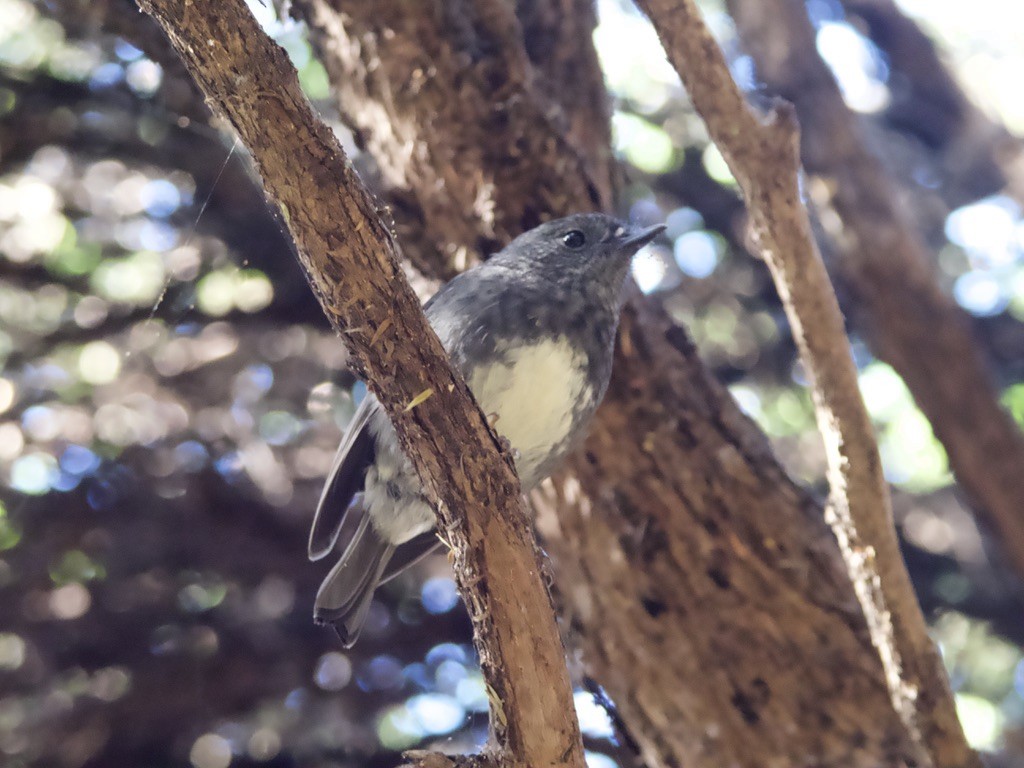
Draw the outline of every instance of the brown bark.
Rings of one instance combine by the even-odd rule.
[[[637,299],[626,310],[612,385],[584,450],[538,500],[538,523],[554,562],[566,620],[582,648],[585,671],[606,689],[649,766],[805,764],[864,766],[913,764],[917,751],[891,707],[882,670],[834,541],[816,505],[784,476],[761,433],[741,415],[724,389],[707,374],[681,329],[673,326],[655,304]],[[479,60],[469,69],[459,63],[493,49],[494,40],[478,28],[444,26],[440,2],[416,5],[300,0],[294,8],[307,21],[346,112],[361,126],[365,143],[418,200],[439,214],[430,236],[472,247],[478,239],[459,201],[472,198],[479,177],[510,182],[509,189],[495,189],[494,229],[512,232],[531,216],[550,216],[590,207],[593,200],[576,175],[567,176],[559,194],[551,194],[551,154],[520,152],[520,146],[558,146],[550,120],[531,123],[519,119],[538,110],[523,102],[537,94],[521,87],[505,132],[477,118],[496,109]],[[435,76],[422,88],[407,88],[410,57],[430,58]],[[456,165],[474,171],[448,176],[442,194],[428,181]],[[444,4],[462,17],[473,18],[473,3]],[[450,269],[449,263],[420,265],[439,273]],[[444,161],[440,168],[424,171],[419,164]],[[392,124],[401,126],[403,141],[398,141]],[[502,45],[523,45],[505,36]]]
[[[543,220],[553,211],[592,210],[608,205],[580,153],[560,132],[550,106],[539,94],[512,5],[494,1],[436,0],[416,6],[372,0],[339,3],[326,0],[292,3],[293,12],[310,25],[312,43],[319,51],[337,94],[340,111],[379,165],[386,181],[411,197],[419,236],[432,246],[434,258],[414,264],[418,269],[447,279],[475,259]],[[404,206],[396,206],[395,214],[401,223]]]
[[[965,741],[938,655],[931,641],[901,557],[892,518],[892,511],[871,422],[859,393],[856,370],[851,359],[839,308],[819,253],[800,194],[799,134],[791,105],[779,104],[763,118],[749,107],[731,75],[723,55],[692,0],[641,0],[694,104],[743,191],[750,217],[753,241],[772,273],[811,382],[819,428],[825,444],[831,497],[825,514],[836,536],[884,668],[891,700],[913,740],[922,742],[928,761],[937,766],[979,764]]]
[[[509,455],[502,455],[496,439],[460,377],[453,373],[438,339],[427,324],[417,300],[399,268],[397,245],[377,215],[375,204],[351,168],[331,130],[313,114],[284,51],[265,36],[241,0],[180,4],[171,0],[142,0],[139,5],[156,18],[211,103],[228,119],[252,155],[269,197],[280,207],[322,307],[344,338],[354,368],[363,374],[390,415],[407,454],[412,459],[438,512],[440,530],[454,549],[457,576],[472,619],[483,673],[493,693],[491,723],[499,758],[536,766],[583,766],[583,753],[563,654],[536,547],[520,499],[519,486]]]
[[[881,669],[835,544],[817,505],[786,478],[762,436],[702,365],[684,332],[651,307],[632,304],[624,317],[617,371],[600,418],[570,476],[557,477],[538,504],[538,526],[554,564],[566,614],[581,645],[587,672],[608,691],[647,763],[651,766],[805,764],[864,766],[917,764],[917,750],[891,708]]]
[[[517,0],[516,11],[520,21],[526,50],[535,71],[538,89],[550,103],[561,108],[566,139],[582,154],[604,207],[610,206],[614,196],[616,166],[612,158],[609,97],[592,40],[597,19],[594,0]]]
[[[728,0],[740,36],[757,63],[759,75],[772,90],[793,101],[802,125],[802,158],[811,178],[809,193],[814,202],[835,212],[835,224],[830,231],[839,253],[833,273],[854,298],[854,316],[875,353],[899,371],[947,451],[953,472],[981,515],[998,533],[1005,552],[1020,573],[1024,571],[1024,437],[1019,428],[1001,407],[965,315],[938,285],[927,248],[901,207],[888,174],[866,147],[856,118],[846,106],[831,73],[814,48],[814,34],[803,4],[797,0]]]

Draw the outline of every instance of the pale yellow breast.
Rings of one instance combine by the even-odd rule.
[[[474,370],[468,383],[484,412],[489,416],[496,415],[495,429],[507,438],[517,453],[517,468],[526,487],[543,479],[533,476],[535,468],[549,456],[552,449],[565,441],[571,431],[576,404],[582,398],[589,399],[585,357],[577,353],[564,336],[515,349],[506,355],[506,363],[481,366]]]

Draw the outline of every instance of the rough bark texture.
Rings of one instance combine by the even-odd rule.
[[[520,232],[539,224],[551,210],[593,210],[609,205],[590,173],[590,165],[558,128],[561,112],[539,96],[530,61],[522,44],[522,29],[511,4],[494,0],[475,2],[425,2],[418,6],[362,0],[345,3],[318,0],[292,4],[295,13],[307,22],[338,96],[341,111],[363,145],[375,157],[388,184],[408,192],[411,199],[395,204],[396,219],[413,218],[415,228],[440,257],[414,266],[449,279],[480,253],[488,254]],[[535,172],[522,174],[524,163]]]
[[[564,658],[536,547],[520,500],[519,487],[509,455],[502,456],[496,439],[461,378],[453,373],[438,339],[426,323],[418,301],[399,270],[397,245],[377,215],[375,204],[350,167],[331,130],[313,114],[284,51],[265,37],[241,0],[180,4],[170,0],[145,0],[139,5],[158,20],[207,97],[234,127],[252,155],[270,198],[281,208],[322,307],[343,336],[355,369],[363,374],[387,410],[438,511],[440,529],[455,551],[457,574],[474,626],[482,669],[493,696],[491,721],[499,758],[539,766],[583,766],[583,752]]]
[[[538,88],[551,104],[561,107],[567,140],[581,152],[604,206],[609,206],[614,198],[616,166],[612,158],[609,97],[592,39],[597,20],[594,0],[517,0],[516,11],[521,23],[525,47],[535,71]]]
[[[757,63],[759,76],[773,91],[794,102],[802,125],[802,158],[812,177],[808,192],[817,205],[834,211],[833,225],[826,226],[839,252],[833,272],[854,298],[856,318],[874,352],[898,370],[945,447],[957,479],[987,522],[998,532],[1006,554],[1024,574],[1024,435],[1000,405],[964,312],[939,288],[925,244],[902,209],[887,172],[865,146],[857,119],[846,106],[831,73],[814,48],[814,34],[803,3],[798,0],[728,0],[742,40]]]
[[[793,765],[893,766],[917,764],[917,750],[891,708],[882,671],[832,536],[823,521],[820,507],[786,478],[764,438],[736,406],[724,388],[705,371],[686,335],[651,307],[633,303],[624,317],[615,377],[600,418],[570,476],[557,477],[538,501],[538,527],[554,562],[565,614],[580,643],[587,672],[608,692],[648,766]]]
[[[870,420],[859,393],[856,373],[847,344],[841,314],[810,228],[809,217],[800,197],[798,131],[790,104],[778,105],[763,119],[747,106],[715,41],[692,0],[641,0],[690,96],[743,191],[750,215],[753,241],[771,269],[811,382],[819,428],[825,444],[831,497],[825,513],[838,540],[885,671],[890,697],[912,739],[922,742],[928,761],[937,766],[980,765],[964,739],[937,651],[932,644],[902,560],[892,518],[891,505]]]
[[[627,308],[612,385],[584,450],[538,500],[539,524],[555,566],[566,618],[582,649],[584,668],[613,698],[623,724],[650,766],[813,764],[864,766],[913,764],[918,752],[890,705],[884,676],[834,539],[823,522],[821,508],[793,486],[775,462],[762,434],[739,412],[724,389],[707,374],[680,328],[674,327],[654,303],[637,299]],[[495,111],[483,61],[465,68],[475,50],[519,62],[521,54],[493,51],[494,40],[482,27],[444,26],[442,6],[468,20],[483,12],[472,3],[420,3],[416,7],[300,0],[294,10],[307,21],[346,112],[361,126],[365,144],[409,189],[406,194],[438,214],[427,226],[440,243],[453,241],[468,251],[482,242],[460,201],[473,198],[479,178],[496,179],[494,221],[484,233],[517,231],[528,220],[592,207],[591,185],[573,174],[552,192],[550,152],[520,152],[520,146],[560,147],[551,121],[527,122],[521,116],[539,112],[523,101],[539,97],[531,88],[519,88],[505,131],[478,119]],[[431,60],[433,77],[418,89],[407,88],[410,56]],[[443,191],[430,182],[450,167],[473,167],[473,172],[447,176]],[[450,271],[451,262],[421,264],[436,274]],[[507,36],[501,45],[523,45]]]

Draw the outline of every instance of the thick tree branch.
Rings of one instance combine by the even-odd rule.
[[[473,621],[483,671],[494,698],[491,721],[500,759],[538,766],[583,766],[582,745],[562,651],[540,565],[509,456],[502,457],[497,442],[461,378],[454,374],[398,265],[398,247],[379,218],[372,199],[353,172],[331,130],[314,116],[284,51],[267,39],[240,0],[182,3],[171,0],[140,0],[140,6],[159,21],[212,105],[229,120],[251,153],[271,199],[281,208],[322,307],[343,336],[355,368],[364,375],[386,409],[438,512],[440,529],[455,550],[457,575]]]
[[[812,385],[819,427],[825,443],[831,492],[827,515],[838,540],[886,674],[891,700],[909,732],[921,741],[929,759],[936,766],[980,765],[963,738],[937,653],[930,640],[899,551],[888,494],[869,417],[859,393],[856,372],[847,346],[842,317],[810,228],[808,216],[800,197],[798,131],[791,106],[779,104],[764,119],[752,111],[733,80],[723,55],[692,0],[639,0],[639,5],[649,14],[672,62],[743,191],[750,214],[753,236],[775,279]]]
[[[846,106],[830,71],[814,48],[814,34],[803,3],[798,0],[728,0],[743,42],[757,62],[758,74],[772,90],[793,101],[803,126],[801,154],[812,179],[807,189],[815,203],[835,211],[837,224],[831,232],[839,253],[833,274],[855,299],[856,320],[875,353],[899,371],[947,451],[953,472],[981,514],[998,533],[1005,551],[1020,573],[1024,570],[1024,436],[1010,415],[1001,407],[965,315],[937,283],[930,254],[894,192],[892,181],[877,158],[867,149],[856,118]]]

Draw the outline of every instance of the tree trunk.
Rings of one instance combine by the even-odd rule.
[[[893,766],[914,764],[915,749],[890,705],[881,668],[835,542],[822,517],[821,507],[789,481],[775,460],[765,439],[702,365],[685,334],[649,306],[633,304],[623,324],[616,375],[595,428],[569,474],[556,478],[538,512],[538,526],[554,564],[565,613],[581,646],[587,673],[606,689],[650,766],[793,765]]]
[[[583,650],[585,669],[615,700],[624,723],[650,766],[805,764],[864,766],[915,764],[917,752],[890,704],[883,673],[836,545],[817,505],[786,478],[756,427],[742,416],[723,388],[709,377],[686,338],[651,301],[635,299],[625,313],[613,382],[586,447],[538,503],[539,527],[554,560],[565,615]],[[416,223],[439,255],[448,243],[468,254],[543,217],[592,207],[599,201],[585,164],[546,118],[545,98],[522,65],[523,53],[502,48],[523,43],[481,22],[492,2],[396,4],[302,0],[292,6],[309,25],[342,106],[392,183],[429,216]],[[447,275],[454,262],[440,259],[417,265]],[[944,691],[921,691],[926,708]]]

